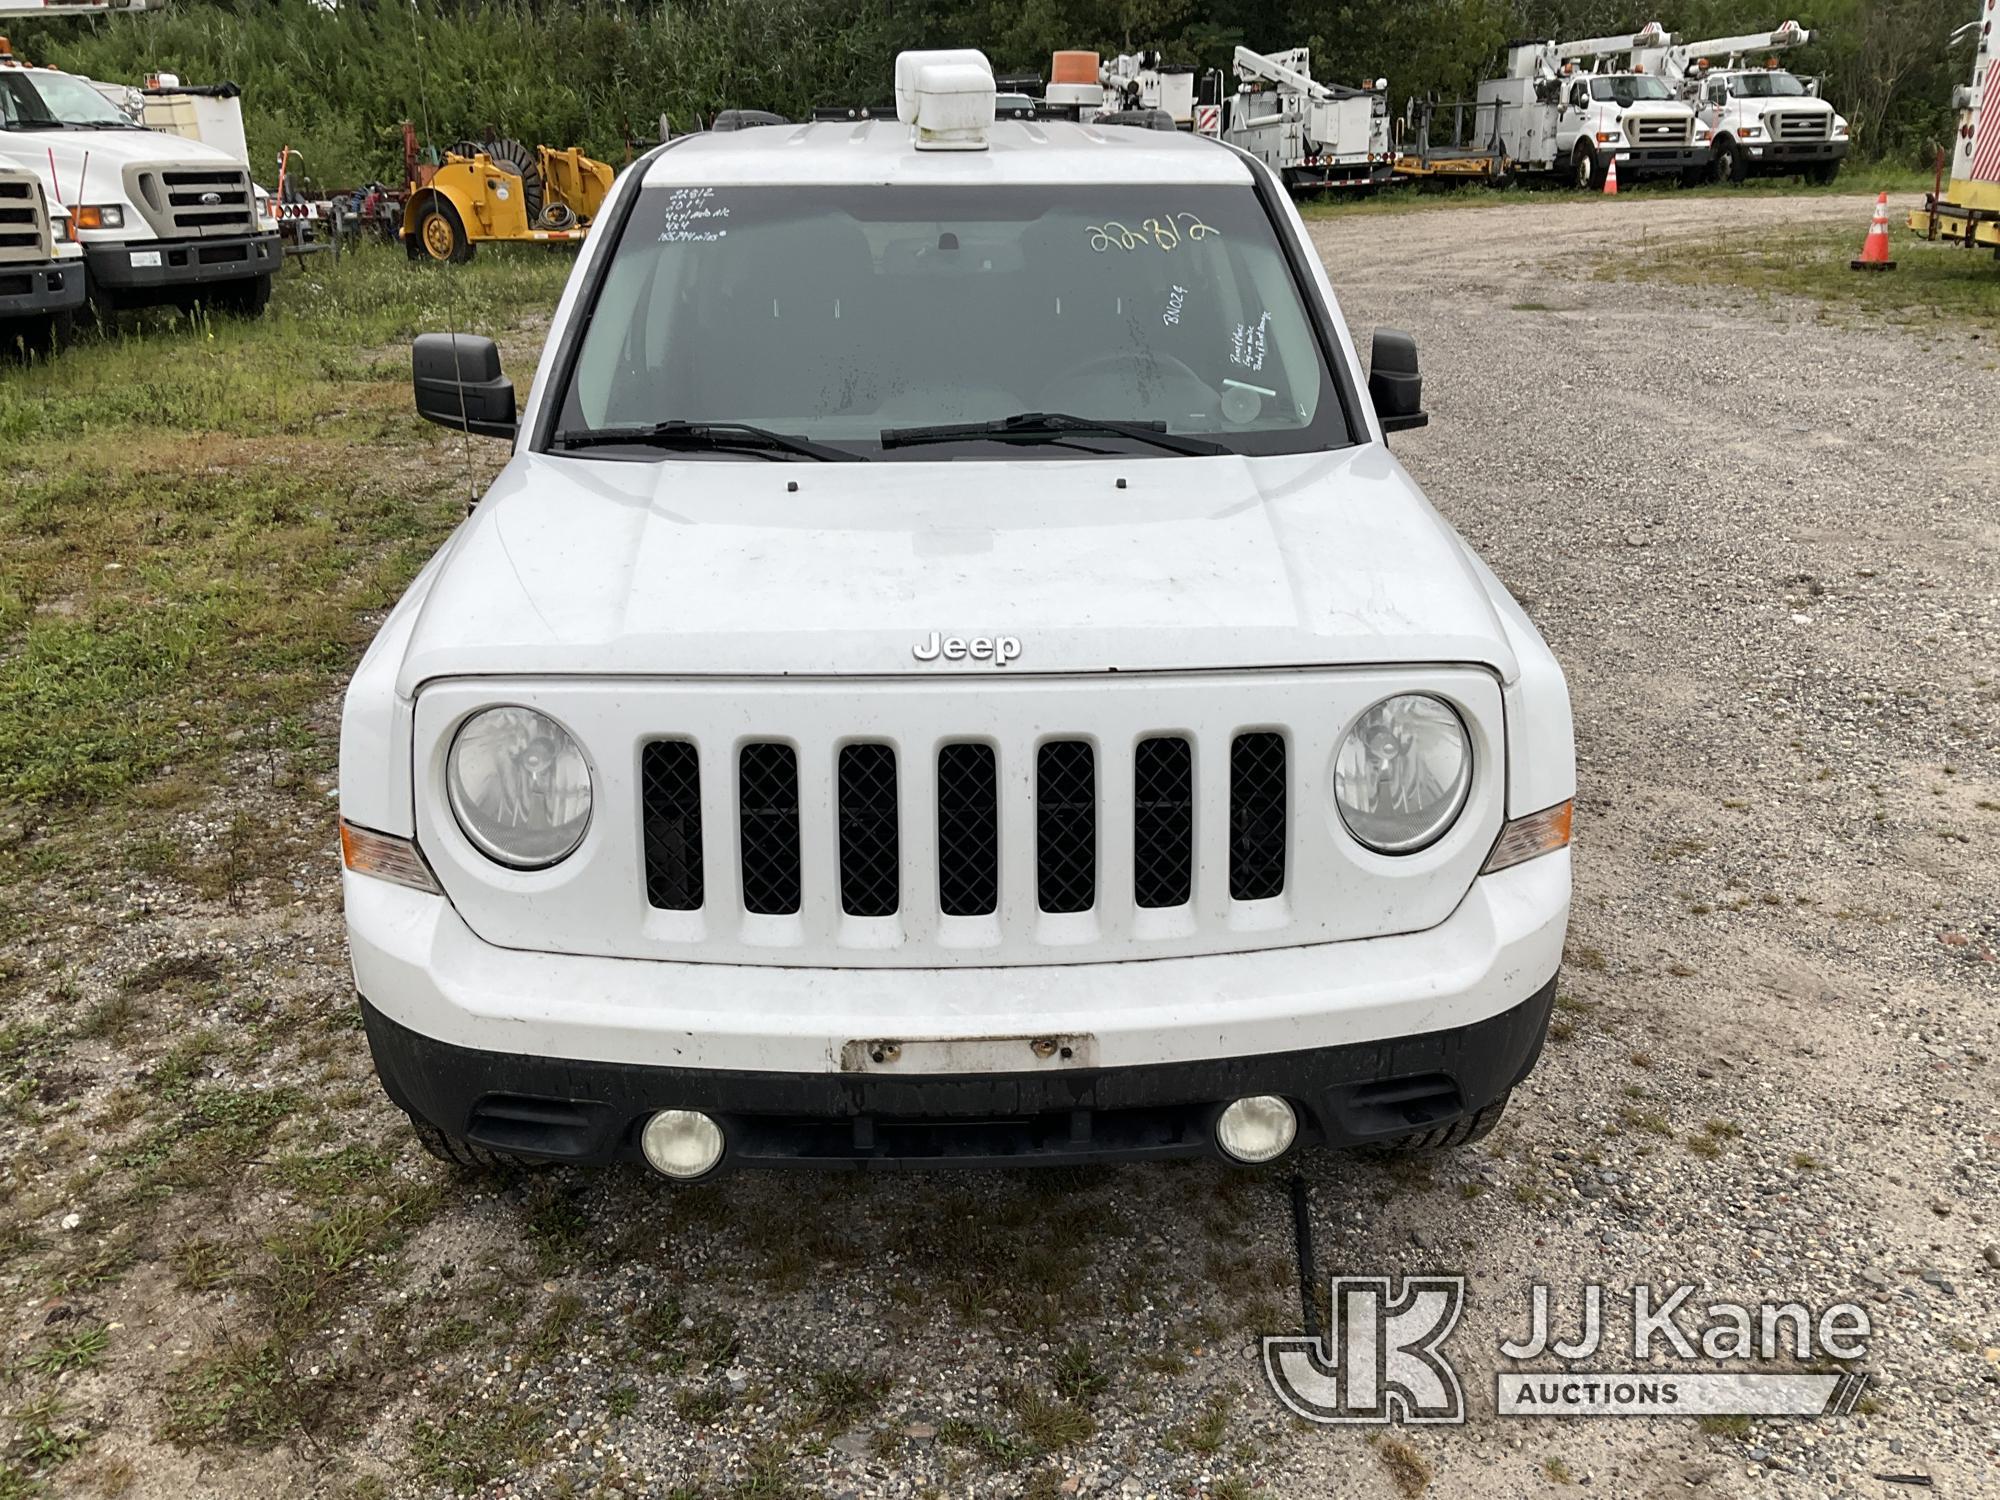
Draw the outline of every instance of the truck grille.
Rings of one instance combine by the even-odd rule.
[[[855,969],[1000,967],[1206,956],[1423,931],[1444,920],[1463,898],[1498,833],[1504,811],[1500,687],[1484,669],[1427,666],[1119,675],[627,680],[466,678],[428,686],[417,698],[417,765],[437,766],[464,716],[498,701],[527,703],[560,720],[592,755],[597,812],[579,850],[554,870],[500,878],[453,821],[441,778],[416,797],[419,839],[459,913],[479,937],[519,949],[681,962]],[[1386,861],[1357,848],[1331,807],[1334,752],[1351,724],[1384,695],[1415,689],[1446,695],[1476,732],[1475,784],[1459,827],[1419,861]]]
[[[1691,138],[1692,121],[1684,117],[1642,117],[1629,119],[1627,127],[1631,139],[1636,146],[1686,146]]]
[[[156,230],[166,237],[199,237],[247,234],[255,230],[255,203],[248,172],[240,168],[220,166],[204,168],[159,167],[140,169],[136,176],[137,194]]]
[[[0,173],[0,261],[40,261],[50,257],[49,227],[42,194],[37,179],[28,173]]]
[[[1771,140],[1781,142],[1824,141],[1830,138],[1831,116],[1824,112],[1791,111],[1770,113],[1766,118]]]
[[[1096,746],[1086,739],[1044,741],[1036,751],[1033,799],[1037,907],[1051,916],[1090,912],[1098,903],[1101,798]],[[852,917],[892,917],[902,908],[903,831],[900,826],[896,748],[882,742],[842,746],[834,780],[840,910]],[[983,743],[946,743],[937,752],[936,890],[939,912],[950,917],[989,917],[999,906],[1002,811],[994,747]],[[799,912],[804,891],[798,756],[790,744],[754,741],[739,750],[737,817],[743,911],[781,917]],[[1133,754],[1129,817],[1133,840],[1133,902],[1150,911],[1185,906],[1192,895],[1196,801],[1193,746],[1185,736],[1141,740]],[[712,895],[704,889],[700,782],[696,749],[687,741],[655,741],[640,755],[645,882],[648,904],[667,911],[699,911]],[[1266,901],[1284,893],[1287,857],[1287,747],[1282,733],[1260,730],[1235,736],[1229,758],[1230,896],[1234,901]]]

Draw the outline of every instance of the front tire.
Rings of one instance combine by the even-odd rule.
[[[525,1159],[492,1150],[448,1133],[438,1127],[411,1114],[410,1124],[419,1143],[426,1152],[439,1160],[464,1172],[483,1175],[499,1173],[530,1165]]]
[[[246,318],[255,318],[262,315],[271,298],[273,277],[270,273],[218,286],[206,294],[204,301],[215,311]]]
[[[1594,147],[1586,143],[1579,143],[1573,155],[1571,174],[1571,183],[1578,191],[1590,191],[1600,185],[1598,155]]]
[[[1481,1109],[1447,1124],[1400,1138],[1389,1143],[1389,1149],[1401,1152],[1436,1152],[1456,1150],[1479,1141],[1492,1132],[1502,1117],[1511,1097],[1511,1089]]]
[[[1719,183],[1740,183],[1748,178],[1748,160],[1739,144],[1731,137],[1722,137],[1714,143],[1712,165],[1712,179]]]

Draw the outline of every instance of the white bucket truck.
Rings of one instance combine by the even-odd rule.
[[[1624,61],[1638,49],[1664,49],[1673,37],[1654,22],[1638,33],[1566,41],[1521,41],[1507,48],[1505,75],[1479,85],[1477,136],[1482,141],[1497,140],[1511,171],[1562,175],[1580,189],[1597,189],[1614,159],[1621,180],[1674,173],[1691,182],[1705,173],[1711,158],[1707,130],[1664,78]]]
[[[48,203],[36,174],[0,164],[0,350],[12,350],[18,343],[37,350],[50,347],[59,329],[82,303],[86,292],[81,249],[71,237],[67,214]]]
[[[1395,158],[1391,140],[1386,78],[1359,89],[1327,84],[1312,78],[1309,50],[1303,46],[1267,56],[1238,45],[1233,64],[1238,90],[1227,102],[1222,138],[1260,160],[1293,190],[1338,187],[1378,187],[1389,179]]]
[[[53,68],[31,67],[0,45],[0,165],[33,173],[50,203],[64,209],[83,254],[90,298],[107,311],[166,302],[256,314],[266,305],[282,253],[275,224],[260,204],[247,164],[212,145],[136,125],[89,80]]]
[[[1717,180],[1741,180],[1753,174],[1798,174],[1820,184],[1833,181],[1849,148],[1849,122],[1818,94],[1818,79],[1802,79],[1777,65],[1777,53],[1808,44],[1814,35],[1789,20],[1770,32],[1683,42],[1635,50],[1634,61],[1661,77],[1695,108],[1712,137],[1712,172]]]

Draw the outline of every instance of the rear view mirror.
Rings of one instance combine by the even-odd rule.
[[[1378,329],[1374,336],[1368,383],[1369,392],[1384,434],[1426,426],[1430,418],[1422,408],[1422,381],[1415,341],[1409,334],[1393,329]]]
[[[482,436],[513,438],[517,431],[516,396],[513,386],[503,377],[499,351],[493,340],[479,336],[431,333],[419,335],[413,343],[412,367],[415,403],[419,415],[440,425]]]

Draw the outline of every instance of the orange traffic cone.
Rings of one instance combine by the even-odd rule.
[[[1886,192],[1878,193],[1878,198],[1860,257],[1850,262],[1851,268],[1857,270],[1884,271],[1894,270],[1896,263],[1890,253],[1890,242],[1887,215]]]
[[[1608,159],[1602,191],[1605,195],[1616,195],[1618,191],[1616,161],[1615,154]]]

